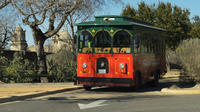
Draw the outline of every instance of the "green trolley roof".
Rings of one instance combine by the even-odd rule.
[[[162,31],[167,31],[167,30],[160,28],[152,26],[152,25],[145,22],[139,21],[139,20],[124,16],[112,15],[103,15],[101,16],[95,16],[95,21],[91,21],[79,23],[78,22],[77,26],[121,26],[119,25],[124,26],[122,25],[129,26],[137,26],[149,28]]]

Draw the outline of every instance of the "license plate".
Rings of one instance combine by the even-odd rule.
[[[106,73],[106,69],[98,69],[98,73]]]

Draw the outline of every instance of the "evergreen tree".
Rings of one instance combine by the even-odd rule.
[[[123,10],[122,15],[130,17],[135,17],[136,15],[136,10],[129,5],[131,4],[128,4]]]
[[[195,16],[191,19],[193,19],[192,28],[191,33],[190,31],[190,36],[193,38],[200,38],[200,31],[199,33],[200,29],[200,17],[199,16]]]
[[[144,3],[146,2],[141,2],[138,6],[137,15],[136,13],[137,17],[136,18],[143,21],[153,24],[154,24],[155,20],[155,11],[153,6],[155,5],[148,5]]]
[[[169,31],[168,38],[166,38],[166,42],[168,47],[172,49],[174,49],[178,46],[181,41],[188,38],[189,37],[189,33],[191,30],[191,25],[189,17],[190,13],[189,10],[185,9],[183,9],[175,5],[176,6],[172,6],[170,3],[166,3],[160,2],[157,7],[155,4],[149,5],[145,4],[145,2],[141,2],[138,6],[138,8],[137,10],[129,6],[127,6],[124,10],[123,8],[122,14],[123,16],[127,16],[135,18],[141,20],[145,22],[151,23],[152,25],[166,29]],[[134,15],[136,16],[131,16]]]

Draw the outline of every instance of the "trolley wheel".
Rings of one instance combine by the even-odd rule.
[[[134,88],[137,92],[140,88],[141,90],[142,84],[142,80],[141,76],[139,72],[138,71],[135,75],[135,84]]]
[[[154,75],[153,86],[155,86],[155,87],[159,85],[159,72],[155,72]]]
[[[83,88],[87,91],[91,91],[92,86],[91,88],[91,86],[83,85]]]

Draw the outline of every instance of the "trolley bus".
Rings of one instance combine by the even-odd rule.
[[[165,48],[165,44],[166,30],[161,28],[155,27],[149,24],[132,18],[121,16],[106,15],[104,16],[96,16],[94,21],[84,22],[77,24],[77,70],[76,83],[82,85],[87,90],[91,90],[92,87],[99,86],[134,87],[138,89],[144,84],[151,81],[157,86],[159,82],[159,77],[162,77],[166,72]]]

